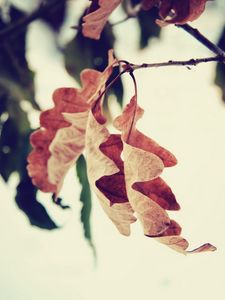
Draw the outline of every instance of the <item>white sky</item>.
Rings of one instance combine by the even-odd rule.
[[[2,212],[0,222],[0,300],[115,300],[130,300],[171,299],[175,300],[202,299],[206,300],[223,299],[225,292],[225,243],[224,236],[225,220],[224,216],[225,206],[225,144],[224,140],[225,124],[225,108],[220,99],[220,90],[213,85],[214,64],[205,64],[189,70],[185,68],[175,68],[144,70],[136,72],[139,89],[139,103],[145,110],[145,114],[138,127],[175,154],[179,162],[178,166],[165,170],[164,177],[173,189],[182,208],[181,211],[171,214],[183,227],[183,234],[190,242],[191,246],[195,247],[205,242],[210,242],[218,247],[218,252],[192,255],[185,257],[154,241],[143,236],[142,231],[138,223],[133,224],[133,234],[128,238],[121,236],[99,206],[97,199],[93,199],[93,210],[92,217],[93,233],[98,255],[97,267],[94,267],[92,254],[83,237],[79,217],[80,204],[78,199],[80,188],[77,183],[72,170],[68,176],[62,192],[63,199],[73,207],[73,212],[63,212],[47,203],[48,197],[41,196],[53,217],[64,226],[59,230],[48,232],[31,227],[24,216],[17,208],[13,200],[15,179],[12,179],[9,188],[1,183],[1,208]],[[210,53],[185,33],[171,26],[165,29],[160,42],[154,41],[148,49],[141,51],[135,49],[137,38],[135,21],[131,21],[117,27],[118,43],[117,52],[120,58],[140,63],[145,62],[206,56]],[[38,97],[43,108],[51,106],[51,93],[57,87],[74,85],[74,81],[63,70],[60,57],[53,48],[49,53],[51,33],[41,24],[32,24],[32,31],[39,35],[34,42],[30,34],[28,52],[33,68],[39,66],[37,75]],[[218,36],[218,31],[223,21],[222,13],[213,10],[194,24],[214,41]],[[125,98],[126,103],[132,94],[132,85],[128,75],[124,82],[127,90]]]

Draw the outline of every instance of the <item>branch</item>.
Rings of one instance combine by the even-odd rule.
[[[218,56],[212,57],[202,58],[192,59],[181,61],[173,61],[171,60],[167,62],[157,63],[147,63],[139,64],[141,65],[131,63],[125,60],[118,60],[118,64],[122,67],[122,71],[111,81],[99,95],[95,102],[94,109],[98,104],[102,97],[123,74],[128,73],[130,74],[134,82],[135,90],[135,95],[137,95],[137,86],[135,78],[133,74],[134,71],[139,69],[148,68],[157,68],[161,67],[178,66],[183,66],[187,67],[191,66],[195,66],[202,63],[212,62],[216,62],[225,63],[225,58],[224,58],[219,55]]]
[[[123,68],[125,72],[132,72],[139,69],[148,68],[170,67],[175,66],[184,66],[186,67],[191,66],[195,66],[202,63],[213,62],[218,62],[225,63],[225,57],[224,57],[220,55],[216,55],[218,56],[204,58],[190,59],[189,60],[177,61],[170,60],[166,62],[158,63],[144,63],[139,65],[137,64],[130,63],[126,61],[122,60],[119,61],[119,63],[123,63],[122,68]]]
[[[225,52],[219,47],[212,42],[201,33],[195,28],[194,28],[187,24],[183,24],[185,25],[175,25],[176,27],[181,28],[184,30],[197,40],[211,51],[217,55],[222,57],[225,58]]]
[[[28,16],[22,18],[16,22],[13,23],[4,29],[0,31],[0,42],[4,41],[5,38],[6,40],[9,36],[10,35],[16,34],[25,28],[33,21],[39,18],[52,8],[54,8],[59,5],[61,4],[61,0],[55,0],[57,1],[52,1],[48,4],[41,4],[39,8]]]

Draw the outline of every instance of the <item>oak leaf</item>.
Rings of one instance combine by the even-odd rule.
[[[136,96],[134,96],[124,110],[121,116],[117,117],[114,122],[114,126],[122,132],[121,137],[124,145],[122,154],[124,161],[124,170],[127,193],[129,201],[138,218],[141,222],[144,230],[145,235],[153,238],[179,252],[187,254],[188,242],[180,236],[181,232],[181,228],[179,224],[169,218],[166,210],[176,210],[180,208],[171,190],[168,186],[159,176],[165,167],[169,167],[176,164],[176,158],[167,150],[158,145],[157,143],[140,132],[136,128],[136,122],[140,119],[143,114],[143,110],[138,106]],[[216,248],[208,243],[190,252],[214,251]]]
[[[107,80],[111,74],[113,66],[116,62],[111,51],[109,51],[109,64],[105,70],[101,72],[89,69],[84,70],[81,75],[82,88],[78,89],[72,88],[62,88],[55,91],[53,95],[53,99],[55,107],[41,113],[40,118],[40,122],[41,128],[33,133],[30,138],[31,143],[34,149],[28,156],[28,172],[34,184],[40,189],[45,192],[51,192],[57,195],[61,188],[65,176],[68,170],[75,162],[84,150],[85,142],[85,136],[88,114],[92,104],[104,88]]]
[[[159,8],[159,15],[162,19],[156,20],[156,23],[161,26],[164,26],[170,24],[184,24],[190,21],[194,21],[204,12],[207,0],[141,0],[141,6],[143,10],[149,10],[156,6]],[[122,0],[93,0],[87,13],[83,18],[82,31],[83,35],[90,38],[98,40],[104,27],[107,22],[109,17],[114,10],[121,4]]]
[[[181,235],[181,226],[169,217],[167,210],[178,210],[180,207],[171,189],[160,176],[164,168],[174,166],[177,162],[174,155],[151,139],[136,129],[136,123],[142,116],[144,111],[137,105],[137,98],[134,96],[121,115],[114,120],[114,125],[122,134],[111,134],[106,126],[106,121],[102,113],[103,96],[105,92],[105,86],[114,68],[118,63],[113,57],[112,51],[109,51],[109,64],[103,72],[86,69],[81,74],[82,88],[78,89],[64,88],[56,90],[53,96],[55,107],[42,113],[40,117],[41,128],[32,134],[31,141],[34,148],[28,158],[28,171],[34,182],[40,189],[46,192],[52,192],[58,195],[66,173],[70,167],[74,164],[85,148],[88,178],[91,186],[95,192],[103,209],[122,235],[130,235],[130,225],[136,221],[136,216],[142,224],[145,235],[153,238],[177,251],[185,254],[209,251],[214,251],[216,248],[210,244],[205,244],[194,250],[187,252],[188,242]]]
[[[98,40],[104,27],[107,22],[110,15],[119,5],[122,1],[123,0],[98,0],[96,6],[96,1],[92,1],[92,3],[90,7],[91,12],[86,15],[83,17],[82,32],[84,36],[94,39]]]
[[[98,105],[96,109],[91,110],[88,120],[86,139],[86,153],[88,176],[90,184],[97,196],[103,209],[115,225],[122,235],[130,235],[130,224],[136,221],[136,219],[133,215],[133,210],[131,207],[127,197],[126,190],[123,167],[123,162],[120,157],[123,147],[120,136],[116,134],[110,134],[108,130],[104,125],[105,121],[100,111],[100,106]]]
[[[163,20],[157,20],[158,24],[163,26],[167,24],[173,23],[174,24],[184,24],[190,21],[194,21],[195,20],[204,12],[206,3],[209,0],[159,0],[143,0],[142,3],[142,8],[146,10],[150,9],[154,6],[157,5],[159,8],[159,14],[162,19]]]

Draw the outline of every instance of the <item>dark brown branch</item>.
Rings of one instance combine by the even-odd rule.
[[[39,8],[35,11],[29,15],[28,15],[13,23],[4,29],[0,31],[0,43],[9,37],[9,35],[17,34],[19,32],[25,28],[33,21],[39,18],[51,9],[57,7],[55,6],[61,5],[61,0],[55,0],[57,1],[52,1],[48,4],[41,4]]]
[[[127,62],[125,62],[122,66],[126,72],[129,72],[134,71],[139,69],[148,68],[170,67],[177,66],[184,66],[186,67],[191,66],[195,66],[202,63],[213,62],[218,62],[225,63],[225,56],[224,58],[220,55],[216,55],[218,56],[212,57],[203,58],[191,59],[182,61],[178,61],[170,60],[168,62],[156,63],[146,63],[140,64],[140,65]],[[125,61],[119,61],[123,63]]]
[[[187,24],[183,24],[185,25],[176,25],[176,27],[181,28],[184,30],[197,40],[211,51],[217,55],[222,57],[225,58],[225,52],[219,47],[212,42],[201,33],[195,28],[194,28]]]
[[[188,24],[185,24],[181,25],[175,24],[176,27],[181,28],[187,32],[204,46],[218,56],[225,58],[225,53],[222,49],[212,42],[201,33],[198,29],[194,28]],[[127,14],[125,18],[111,25],[113,26],[118,25],[125,22],[131,18],[136,18],[141,8],[141,7],[138,6],[133,8],[133,13],[131,9],[130,7],[130,10],[132,13],[129,13],[129,9],[127,9]]]
[[[225,58],[222,57],[218,55],[219,56],[203,58],[192,59],[181,61],[175,61],[171,60],[167,62],[157,63],[147,63],[139,64],[141,65],[131,63],[125,60],[118,60],[118,64],[121,66],[122,70],[105,88],[99,95],[97,99],[96,100],[94,107],[96,107],[96,106],[103,96],[111,87],[123,74],[128,73],[130,74],[134,82],[135,90],[135,95],[137,95],[137,86],[135,78],[133,74],[134,71],[139,69],[148,68],[170,67],[175,66],[182,66],[184,67],[195,66],[202,63],[212,62],[216,62],[225,63]]]

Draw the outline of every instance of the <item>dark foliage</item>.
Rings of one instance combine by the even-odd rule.
[[[222,98],[225,103],[225,64],[217,63],[216,69],[216,73],[215,82],[221,89],[222,93]],[[218,44],[218,46],[224,50],[225,50],[225,25],[224,27],[220,37]]]
[[[78,82],[80,79],[80,73],[83,69],[87,68],[91,68],[95,69],[99,71],[103,71],[107,64],[108,54],[108,50],[113,48],[115,41],[115,37],[111,26],[108,24],[102,32],[101,37],[98,41],[87,38],[82,35],[81,31],[79,31],[73,40],[66,46],[65,51],[65,62],[66,68],[70,75],[74,77]],[[110,93],[115,95],[119,104],[122,105],[123,97],[123,86],[120,78],[110,90]],[[115,76],[118,74],[118,70],[112,75]],[[81,17],[80,22],[81,23]]]

